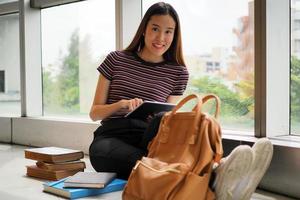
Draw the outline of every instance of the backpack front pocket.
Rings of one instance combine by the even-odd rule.
[[[192,200],[207,199],[207,197],[208,193],[212,193],[210,196],[215,194],[211,192],[209,186],[208,188],[208,183],[210,178],[210,174],[208,173],[203,174],[203,176],[198,176],[200,175],[190,172],[187,175],[185,180],[182,186],[181,186],[180,190],[178,190],[176,195],[174,198],[174,200],[180,200],[185,199]]]
[[[127,184],[123,193],[123,200],[129,199],[158,200],[166,200],[169,198],[176,187],[182,183],[189,169],[187,165],[183,163],[171,163],[171,164],[163,162],[150,158],[143,157],[141,161],[138,161],[136,165],[133,169],[130,176]]]

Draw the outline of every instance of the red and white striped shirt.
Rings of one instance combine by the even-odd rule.
[[[109,53],[103,62],[97,69],[104,77],[111,81],[108,95],[107,104],[111,104],[123,99],[141,98],[143,100],[151,101],[166,102],[168,97],[171,95],[182,95],[186,88],[189,75],[185,66],[181,66],[177,64],[167,62],[153,63],[147,62],[141,59],[137,54],[123,51],[116,51]]]

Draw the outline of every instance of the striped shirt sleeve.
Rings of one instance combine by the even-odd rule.
[[[185,66],[184,68],[179,75],[173,90],[171,94],[169,95],[179,96],[183,95],[184,92],[186,88],[189,77],[189,75],[188,71]]]
[[[115,66],[114,59],[114,52],[110,52],[112,53],[109,53],[105,59],[100,65],[97,69],[105,78],[111,81],[113,76],[114,66]]]

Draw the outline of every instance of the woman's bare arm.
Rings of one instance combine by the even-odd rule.
[[[90,118],[94,121],[105,119],[113,114],[118,112],[122,112],[126,113],[131,111],[136,107],[142,103],[142,100],[137,98],[129,100],[121,100],[115,103],[111,104],[106,104],[107,99],[110,85],[110,81],[107,79],[102,75],[100,75],[98,79],[98,81],[95,94],[93,103],[89,114]]]
[[[181,98],[183,96],[176,96],[172,95],[168,97],[167,102],[168,103],[172,103],[176,104]]]

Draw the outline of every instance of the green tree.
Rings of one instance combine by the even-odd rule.
[[[43,74],[43,102],[45,107],[49,107],[52,103],[53,105],[53,99],[51,93],[53,90],[53,86],[54,82],[51,77],[51,73],[48,71],[44,71]]]
[[[250,73],[248,73],[248,78],[240,81],[240,82],[235,84],[235,89],[238,93],[239,97],[241,100],[241,101],[248,102],[248,108],[249,112],[247,115],[252,119],[254,119],[254,73],[252,72]]]
[[[298,59],[294,56],[292,56],[291,61],[291,96],[291,112],[292,120],[295,121],[300,121],[300,60]]]
[[[68,54],[62,59],[62,63],[61,70],[57,78],[58,84],[59,94],[59,103],[63,108],[65,112],[78,112],[79,110],[79,40],[78,29],[76,29],[71,36],[70,43],[68,49]]]
[[[45,67],[43,70],[43,100],[44,112],[46,113],[50,113],[54,111],[52,110],[56,110],[60,108],[58,100],[59,95],[57,82],[53,76],[53,68],[52,70],[53,65],[49,64],[46,69]]]
[[[233,117],[244,116],[248,114],[250,110],[249,111],[249,107],[253,104],[253,99],[249,98],[245,98],[241,99],[238,92],[235,92],[230,89],[223,83],[218,79],[206,76],[201,78],[192,80],[192,90],[197,93],[204,94],[213,93],[220,97],[222,103],[221,110],[222,116]]]

